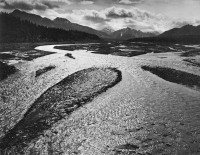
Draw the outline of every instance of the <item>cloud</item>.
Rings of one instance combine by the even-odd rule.
[[[133,7],[129,8],[131,9],[126,9],[118,7],[110,7],[103,10],[98,11],[96,10],[82,9],[84,10],[74,10],[66,15],[65,17],[67,17],[70,21],[95,28],[96,29],[101,29],[104,27],[112,27],[112,29],[116,30],[121,29],[127,27],[133,28],[138,30],[147,31],[157,31],[162,32],[172,27],[173,25],[170,20],[170,19],[162,15],[156,14]]]
[[[144,1],[142,0],[121,0],[117,3],[128,5],[133,4],[138,4]]]
[[[92,1],[81,1],[83,2],[79,2],[84,5],[90,5],[95,3]]]
[[[109,10],[108,9],[108,13],[105,15],[109,18],[131,18],[132,17],[132,13],[123,9],[118,9],[114,7],[112,8]]]
[[[164,15],[156,13],[151,13],[156,9],[151,9],[147,11],[134,7],[136,3],[137,4],[145,3],[149,7],[155,8],[155,5],[152,6],[148,0],[0,0],[0,8],[7,10],[20,9],[46,17],[53,19],[57,17],[61,17],[66,18],[75,23],[91,27],[97,29],[101,29],[106,27],[110,27],[115,30],[121,29],[127,27],[147,32],[148,31],[155,31],[162,32],[170,29],[176,27],[181,27],[188,24],[195,25],[199,25],[200,23],[199,17],[197,18],[196,16],[190,15],[193,18],[185,20],[185,19],[180,20],[167,17]],[[172,3],[171,1],[169,2],[166,0],[152,0],[151,4],[168,5],[168,3]],[[176,11],[179,9],[171,9],[170,12]],[[178,5],[173,0],[173,6]],[[160,7],[156,8],[158,11]],[[164,10],[163,13],[167,13]],[[163,8],[160,9],[163,10]]]
[[[6,10],[20,9],[22,10],[29,11],[33,10],[44,11],[48,9],[49,9],[60,8],[58,7],[60,6],[55,3],[60,3],[62,2],[51,1],[35,0],[26,1],[24,0],[15,0],[17,1],[9,0],[3,0],[5,1],[0,1],[1,5],[0,7]]]
[[[105,24],[106,21],[111,21],[108,19],[104,19],[106,18],[100,17],[97,13],[93,13],[93,15],[88,15],[84,16],[85,19],[92,22],[96,23],[100,23]]]
[[[132,4],[132,1],[128,0],[120,0],[119,3],[126,4]]]
[[[42,10],[43,11],[47,9],[49,7],[43,4],[37,3],[33,6],[33,9],[38,10]]]
[[[59,5],[49,1],[45,1],[41,3],[45,5],[50,9],[59,8]]]
[[[134,4],[138,4],[144,1],[145,0],[73,0],[73,2],[78,3],[85,4],[89,3],[90,4],[95,4],[107,6],[107,7],[112,5],[116,5],[120,4],[121,5]]]
[[[29,10],[33,10],[34,6],[25,2],[21,1],[17,2],[19,1],[16,1],[10,2],[4,1],[4,5],[2,7],[5,9],[9,9],[7,10],[12,9],[16,9]]]
[[[195,20],[186,21],[180,20],[176,20],[172,22],[173,27],[177,27],[178,28],[182,27],[186,25],[192,25],[196,26],[200,24],[200,20],[195,19]]]
[[[19,9],[29,11],[34,9],[39,10],[46,10],[47,8],[47,6],[43,4],[37,3],[33,4],[22,1],[17,1],[9,2],[5,1],[3,2],[4,4],[2,6],[3,9],[11,10],[12,9]]]

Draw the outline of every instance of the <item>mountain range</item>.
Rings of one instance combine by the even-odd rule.
[[[174,28],[165,32],[158,36],[161,37],[175,37],[186,36],[184,37],[189,36],[200,36],[200,25],[198,26],[186,25],[180,28]]]
[[[68,31],[69,30],[73,30],[85,32],[90,34],[94,34],[102,38],[108,38],[109,36],[105,33],[86,26],[78,25],[80,24],[73,23],[68,20],[64,18],[60,18],[58,17],[53,20],[47,19],[49,18],[44,18],[38,15],[33,14],[18,10],[15,10],[11,13],[9,13],[13,16],[18,17],[23,20],[27,20],[34,24],[51,28],[56,28],[63,29]]]
[[[125,40],[132,38],[138,38],[149,37],[153,37],[157,35],[157,33],[151,33],[139,31],[129,28],[122,29],[117,31],[114,31],[110,28],[105,28],[102,30],[96,30],[92,28],[85,26],[80,25],[75,23],[70,22],[68,19],[58,17],[53,20],[47,19],[49,18],[44,18],[38,15],[33,14],[18,10],[15,10],[11,13],[9,13],[13,16],[18,17],[22,20],[27,20],[37,25],[44,26],[50,28],[57,28],[65,30],[73,30],[85,32],[90,34],[94,34],[100,37],[101,38],[106,39]]]
[[[140,38],[153,37],[159,35],[155,32],[156,33],[144,32],[140,31],[140,30],[138,31],[134,29],[132,29],[128,27],[123,29],[122,29],[114,32],[110,34],[111,37],[116,40],[127,40],[133,38]]]
[[[182,43],[191,44],[200,43],[200,25],[198,26],[186,25],[180,28],[174,28],[167,31],[155,37],[141,38],[134,38],[127,40],[130,41],[137,41],[142,42],[140,41],[150,42],[154,42],[171,43]]]
[[[109,35],[115,31],[111,28],[107,27],[106,27],[101,30],[101,31]]]
[[[26,42],[67,42],[71,43],[78,42],[99,42],[103,39],[101,39],[96,35],[78,31],[70,30],[67,31],[62,29],[37,25],[27,20],[22,20],[19,18],[6,13],[0,13],[0,42],[3,43],[8,43],[19,42],[17,43]],[[49,20],[44,19],[47,21]]]
[[[180,28],[174,28],[165,32],[161,34],[157,32],[142,32],[142,31],[129,28],[129,27],[115,31],[112,28],[108,27],[103,28],[105,29],[100,30],[96,30],[87,26],[82,26],[82,25],[70,22],[68,19],[58,17],[53,20],[46,18],[44,18],[38,15],[33,14],[18,10],[15,10],[9,14],[11,16],[17,18],[22,21],[27,21],[30,23],[34,24],[35,26],[31,25],[31,26],[37,33],[37,35],[35,35],[35,38],[31,37],[34,40],[39,40],[37,41],[46,40],[40,36],[44,36],[37,32],[47,32],[51,33],[51,35],[55,33],[54,32],[59,30],[60,34],[62,29],[63,33],[63,34],[69,31],[71,31],[72,36],[81,36],[81,32],[82,32],[87,35],[86,40],[90,38],[97,38],[94,40],[98,40],[98,37],[103,39],[114,40],[123,40],[136,41],[171,42],[190,42],[195,43],[200,42],[200,26],[198,26],[186,25]],[[24,27],[24,29],[26,29],[21,31],[29,30],[28,33],[32,35],[30,28],[28,28],[22,25],[22,23],[18,22],[17,21],[19,28]],[[52,39],[55,41],[60,39],[61,40],[68,40],[67,37],[61,36],[61,34],[58,35],[62,38],[55,39],[57,38]],[[7,37],[7,41],[9,41],[9,37],[13,34],[14,34],[11,29],[9,29],[9,33],[10,33]],[[13,38],[15,38],[17,33],[20,37],[20,35],[24,35],[20,32],[15,31],[15,35]],[[40,27],[38,31],[36,31],[37,27],[38,26],[43,26],[44,28]],[[77,38],[71,37],[72,41],[74,40],[78,40]],[[47,41],[50,40],[50,35],[46,38]],[[3,29],[8,29],[9,24],[7,28],[5,24],[2,24],[6,27]],[[1,27],[1,33],[5,33]],[[27,41],[30,39],[24,38],[22,38]],[[3,19],[9,18],[5,16]],[[30,24],[26,23],[24,23],[28,26]],[[47,28],[50,30],[45,30],[45,28]],[[85,37],[79,37],[83,39]],[[16,22],[16,19],[13,20]],[[13,22],[10,22],[11,23],[13,24]],[[20,26],[21,23],[21,27]]]

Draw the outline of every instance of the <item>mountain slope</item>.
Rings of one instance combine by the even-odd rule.
[[[106,33],[93,29],[89,27],[80,25],[75,23],[72,23],[68,20],[64,18],[57,18],[53,20],[51,20],[47,18],[42,18],[41,16],[33,14],[18,10],[15,10],[11,13],[10,14],[16,17],[18,17],[23,20],[27,20],[35,24],[39,25],[53,28],[57,28],[67,30],[73,30],[85,32],[90,34],[94,34],[97,35],[102,38],[109,38],[109,37]]]
[[[199,44],[200,42],[200,25],[198,26],[186,25],[180,28],[174,28],[163,33],[156,37],[144,38],[138,38],[127,40],[130,41],[136,41],[143,42],[141,41],[148,42],[153,42],[158,43],[156,42],[165,43],[176,43],[193,44]]]
[[[101,30],[103,32],[109,35],[115,31],[111,28],[105,28]]]
[[[15,10],[9,14],[16,17],[18,17],[23,20],[26,20],[30,22],[41,26],[50,27],[55,27],[55,25],[50,19],[46,18],[42,18],[41,16],[33,14],[25,13],[27,12],[21,11],[16,9],[17,10]]]
[[[175,28],[165,32],[160,35],[159,37],[171,37],[186,36],[200,36],[200,25],[198,26],[186,25],[180,28]]]
[[[100,41],[100,39],[98,36],[90,34],[83,32],[75,31],[69,30],[71,31],[66,31],[61,29],[53,28],[48,28],[43,26],[39,26],[30,22],[26,20],[21,20],[20,18],[4,13],[0,13],[0,24],[1,22],[0,29],[0,42],[50,42],[61,42],[65,41],[69,42],[74,41]]]
[[[120,40],[126,40],[134,38],[138,38],[151,37],[156,36],[156,34],[147,32],[147,33],[140,31],[135,30],[130,28],[126,28],[124,29],[123,29],[116,31],[112,33],[111,32],[111,36],[113,39]]]
[[[89,27],[80,25],[75,23],[71,23],[69,20],[62,18],[57,18],[53,20],[53,22],[55,26],[55,27],[60,28],[66,30],[75,30],[84,32],[97,35],[98,36],[102,38],[109,38],[109,36],[107,34],[100,31],[98,31]]]

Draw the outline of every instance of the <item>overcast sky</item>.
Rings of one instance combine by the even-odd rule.
[[[155,31],[162,32],[175,27],[180,27],[187,24],[200,25],[200,0],[0,0],[0,11],[5,11],[10,12],[17,8],[18,9],[37,14],[47,18],[53,19],[57,17],[61,17],[66,18],[72,22],[92,27],[96,29],[111,28],[115,30],[128,27],[139,30],[144,31]]]

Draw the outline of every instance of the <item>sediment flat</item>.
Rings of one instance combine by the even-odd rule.
[[[7,132],[0,142],[0,149],[2,149],[2,154],[8,154],[12,152],[24,154],[25,153],[24,149],[28,146],[30,142],[39,137],[44,131],[49,129],[57,122],[65,118],[65,116],[69,115],[78,108],[91,101],[94,97],[98,95],[117,84],[122,79],[120,71],[114,68],[88,68],[90,69],[85,69],[72,74],[65,78],[61,81],[44,92],[31,106],[27,111],[22,119],[12,129]]]
[[[168,81],[142,69],[142,66],[147,66],[168,68],[200,76],[200,72],[197,66],[188,66],[181,56],[177,53],[149,53],[144,55],[133,57],[125,57],[109,55],[101,55],[83,51],[75,51],[71,52],[57,49],[53,49],[54,45],[36,47],[37,49],[45,51],[56,52],[56,54],[45,56],[24,64],[19,64],[16,66],[21,72],[11,76],[2,83],[0,83],[4,97],[1,108],[3,112],[1,118],[1,137],[5,136],[5,133],[14,127],[21,119],[27,111],[41,95],[64,78],[78,71],[93,67],[107,68],[106,67],[116,68],[122,72],[122,80],[116,85],[96,97],[87,104],[82,106],[63,119],[57,122],[48,129],[34,141],[30,142],[26,149],[26,153],[51,154],[49,153],[60,154],[90,154],[101,155],[105,154],[109,155],[116,154],[175,154],[200,154],[200,119],[199,115],[200,105],[200,93],[198,90],[189,88],[179,84]],[[57,66],[54,69],[43,74],[37,78],[33,78],[31,73],[37,70],[43,66],[50,66],[51,65]],[[71,53],[75,59],[71,59],[65,56],[66,53]],[[14,82],[12,78],[16,79]]]

